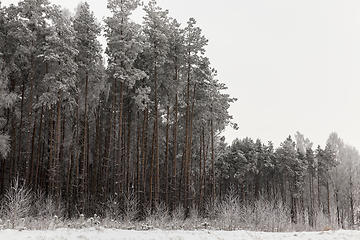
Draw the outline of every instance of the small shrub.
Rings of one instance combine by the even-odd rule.
[[[116,194],[115,196],[111,196],[108,200],[105,207],[105,218],[108,219],[117,219],[117,220],[121,219],[120,212],[121,212],[120,201],[119,197]]]
[[[156,228],[166,229],[167,226],[171,219],[170,220],[170,215],[165,204],[163,203],[158,203],[160,204],[156,204],[154,210],[153,208],[153,212],[150,208],[148,208],[146,216],[146,221],[149,226]]]
[[[235,230],[239,224],[240,222],[241,210],[239,198],[235,191],[231,190],[230,190],[228,194],[225,197],[225,198],[220,205],[219,217],[222,224],[221,228],[227,230]]]
[[[123,199],[123,214],[126,224],[130,224],[130,222],[135,220],[138,214],[138,211],[139,201],[134,192],[128,195],[128,196],[124,194]]]
[[[220,199],[214,198],[216,199],[208,198],[205,202],[205,215],[208,219],[213,220],[217,219],[221,210],[221,204],[219,200]]]
[[[23,224],[23,219],[28,216],[31,210],[32,202],[32,196],[31,191],[26,188],[23,183],[21,186],[18,178],[14,179],[10,188],[6,190],[4,205],[5,215],[10,221],[12,225],[11,228],[13,228],[17,225]]]

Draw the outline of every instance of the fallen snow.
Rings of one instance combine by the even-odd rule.
[[[153,230],[147,231],[124,230],[112,229],[98,229],[92,228],[82,229],[78,229],[60,228],[62,229],[50,230],[43,230],[39,231],[35,230],[0,230],[0,239],[9,240],[17,240],[21,239],[32,240],[123,240],[166,240],[170,239],[175,240],[196,240],[200,239],[205,240],[257,240],[323,240],[335,240],[339,239],[344,240],[351,240],[360,239],[360,231],[343,230],[319,232],[301,232],[279,233],[259,232],[247,231],[243,230],[237,231],[221,231],[209,230],[187,231],[180,230],[174,231]]]

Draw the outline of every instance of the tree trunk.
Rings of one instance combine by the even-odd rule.
[[[337,220],[338,226],[341,227],[340,216],[340,211],[339,202],[338,195],[338,191],[339,190],[335,189],[335,198],[336,206]]]
[[[35,146],[35,141],[36,131],[37,115],[35,115],[34,125],[33,128],[31,144],[31,148],[30,163],[30,170],[29,174],[30,174],[28,179],[30,188],[35,189],[35,185],[34,187],[32,183],[33,183],[34,168],[34,164]]]
[[[353,189],[353,185],[351,173],[350,172],[349,177],[349,186],[350,184],[349,188],[350,194],[349,198],[350,202],[350,220],[351,228],[353,228],[355,223],[354,218],[355,213],[354,208],[354,202]],[[350,171],[351,172],[351,168]]]
[[[80,178],[79,174],[80,168],[80,156],[79,158],[80,150],[80,129],[79,110],[79,98],[78,93],[75,98],[77,104],[76,111],[76,137],[75,160],[76,164],[75,168],[76,174],[75,178],[75,182],[76,194],[75,198],[78,202],[78,198],[80,197],[79,193],[80,183]]]
[[[173,132],[173,167],[172,194],[172,204],[173,206],[177,204],[177,197],[175,197],[179,195],[179,193],[177,193],[177,133],[178,107],[178,94],[176,94],[175,97],[174,115]]]
[[[329,185],[329,181],[327,181],[327,213],[329,219],[330,217],[330,196]]]
[[[15,105],[12,109],[12,116],[11,120],[12,130],[12,141],[11,154],[11,158],[9,180],[10,182],[15,176],[15,174],[14,174],[17,169],[14,168],[15,164],[15,161],[17,161],[17,143],[18,145],[17,139],[15,117],[16,119],[15,112]],[[20,130],[21,132],[21,129]]]
[[[203,195],[202,188],[202,173],[203,175],[202,169],[202,165],[203,153],[202,155],[203,147],[203,136],[202,132],[203,132],[203,128],[202,126],[202,130],[200,133],[199,146],[199,176],[197,182],[198,180],[198,190],[199,196],[197,205],[198,205],[200,212],[202,212],[202,193]]]
[[[167,116],[166,135],[166,140],[165,159],[165,197],[165,201],[167,209],[169,209],[169,137],[170,119],[170,97],[168,93],[167,97],[168,97],[167,112]]]
[[[152,209],[153,201],[153,185],[154,171],[155,153],[155,148],[156,134],[155,130],[156,126],[156,122],[154,122],[154,127],[152,143],[152,155],[150,169],[150,184],[149,201],[150,206]]]
[[[61,195],[60,194],[61,188],[60,190],[59,183],[60,179],[59,172],[59,166],[61,142],[61,98],[60,91],[59,89],[58,96],[58,102],[57,117],[56,136],[56,155],[54,163],[54,179],[55,193],[55,197],[59,199]]]
[[[86,185],[87,187],[87,181],[86,183],[87,175],[87,169],[88,163],[87,158],[88,160],[87,151],[87,136],[88,132],[87,121],[87,114],[88,100],[87,102],[88,94],[88,72],[86,72],[85,83],[85,93],[84,118],[84,128],[83,145],[83,149],[82,170],[81,174],[82,178],[81,179],[82,199],[82,209],[84,213],[86,212],[86,208],[87,190]]]
[[[190,79],[191,65],[189,61],[188,63],[187,78],[187,98],[186,102],[187,106],[186,111],[186,119],[185,136],[185,140],[184,147],[185,145],[182,167],[182,178],[183,179],[179,180],[184,182],[183,190],[184,188],[184,205],[186,212],[188,208],[188,187],[187,185],[188,181],[187,176],[188,178],[189,161],[190,135],[190,84]],[[190,51],[189,54],[190,56]]]
[[[131,186],[130,177],[130,170],[131,166],[130,163],[131,147],[130,149],[131,143],[131,136],[132,132],[131,130],[132,126],[131,121],[132,123],[132,113],[131,109],[128,113],[128,118],[127,141],[127,145],[126,164],[126,189],[127,197],[129,198],[131,189],[130,184]]]
[[[35,175],[34,184],[35,189],[37,189],[39,173],[40,162],[41,154],[41,146],[42,126],[43,118],[44,106],[42,105],[40,116],[39,134],[38,137],[38,146],[37,157]]]
[[[110,127],[109,130],[108,143],[107,154],[105,162],[105,174],[104,179],[105,183],[104,190],[105,191],[104,193],[105,197],[110,191],[109,186],[110,188],[110,160],[112,149],[112,139],[114,120],[114,116],[116,101],[116,93],[117,95],[116,86],[116,78],[114,78],[113,85],[113,99],[111,109]]]
[[[155,124],[154,128],[155,134],[155,163],[156,167],[155,184],[155,204],[159,204],[160,183],[159,155],[159,120],[158,99],[157,72],[157,65],[155,61],[155,71],[154,73],[155,79]]]
[[[115,190],[119,197],[121,192],[122,178],[121,174],[122,154],[122,147],[123,141],[121,141],[122,137],[122,128],[123,120],[122,122],[123,116],[123,86],[124,84],[121,80],[120,85],[120,93],[119,106],[118,125],[118,145],[117,164],[117,171],[116,186]]]
[[[148,143],[148,109],[147,107],[144,111],[143,127],[142,144],[142,153],[141,151],[142,157],[142,183],[143,199],[143,203],[144,205],[147,199],[146,191],[147,169],[147,165],[148,165],[147,161],[148,153],[147,155]]]
[[[31,138],[32,128],[32,115],[33,95],[34,75],[34,55],[35,54],[31,53],[31,58],[30,62],[31,66],[30,73],[30,93],[29,100],[28,115],[29,127],[27,141],[27,148],[26,176],[27,182],[30,182],[30,177],[32,173],[30,172],[31,166],[30,160],[31,156],[30,151],[31,153],[31,142],[32,136]]]
[[[140,182],[140,166],[141,168],[140,162],[140,158],[141,140],[141,126],[140,113],[141,112],[137,111],[137,118],[136,122],[137,128],[137,134],[136,139],[137,137],[136,144],[136,180],[134,186],[135,184],[135,190],[137,199],[139,199],[140,195],[139,194],[141,185]]]
[[[189,164],[187,176],[187,183],[188,201],[188,205],[191,206],[192,204],[192,199],[190,199],[191,180],[191,176],[192,158],[192,146],[193,128],[194,108],[195,104],[196,86],[196,82],[194,85],[193,94],[193,98],[190,116],[189,138],[189,142],[188,149],[189,149],[188,154],[188,158]]]
[[[23,121],[23,109],[24,107],[25,81],[23,77],[22,87],[21,102],[20,113],[20,117],[19,136],[19,150],[18,159],[15,160],[14,167],[15,171],[17,171],[15,174],[18,176],[22,177],[23,175],[22,167],[19,165],[22,158],[23,158],[22,153],[22,143]]]
[[[318,177],[317,181],[318,179],[317,186],[318,190],[317,188],[318,192],[318,209],[320,212],[321,208],[321,201],[320,194],[321,196],[320,187],[320,177],[318,172]]]
[[[50,117],[49,121],[50,123],[49,130],[50,128],[49,145],[49,171],[48,175],[49,177],[48,192],[52,197],[54,194],[54,178],[53,180],[54,172],[54,162],[53,164],[54,156],[54,147],[55,149],[54,140],[54,132],[55,128],[54,123],[53,117],[54,119],[53,112],[53,106],[51,106],[50,113]]]
[[[101,192],[99,188],[101,185],[101,180],[103,176],[102,174],[101,161],[98,160],[102,158],[101,149],[102,151],[101,144],[101,135],[102,137],[101,130],[101,119],[100,121],[101,111],[100,106],[99,106],[95,114],[96,127],[95,128],[96,133],[95,134],[96,138],[95,139],[95,148],[94,157],[93,168],[92,175],[93,173],[92,182],[92,196],[94,196],[96,201],[97,199],[98,201],[99,193]]]
[[[212,190],[213,195],[213,199],[214,201],[216,196],[215,187],[215,161],[214,144],[214,130],[213,121],[213,117],[211,116],[211,151],[212,169],[212,185],[213,189]],[[213,113],[213,106],[211,106],[211,114]]]

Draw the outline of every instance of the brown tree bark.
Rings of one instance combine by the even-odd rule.
[[[56,155],[54,159],[54,164],[53,181],[54,179],[53,185],[55,189],[55,196],[56,198],[60,198],[61,194],[61,190],[59,185],[60,185],[59,166],[61,142],[61,98],[60,91],[59,89],[58,96],[58,103],[56,127]]]
[[[180,193],[178,192],[179,190],[177,183],[177,136],[178,108],[178,95],[177,92],[175,96],[174,113],[173,133],[173,168],[172,187],[172,206],[177,205],[178,198],[177,197]]]
[[[169,137],[170,119],[170,97],[168,93],[167,95],[168,99],[167,104],[167,115],[166,120],[167,118],[166,131],[166,138],[165,157],[165,178],[164,176],[165,182],[165,203],[168,210],[169,208]]]
[[[38,138],[37,160],[36,163],[35,174],[34,184],[35,190],[37,189],[38,185],[39,173],[40,175],[39,169],[40,165],[41,153],[42,140],[41,142],[42,136],[42,126],[44,110],[44,106],[42,105],[41,109],[40,118]]]
[[[141,133],[142,135],[141,129],[142,125],[140,117],[140,111],[137,111],[136,126],[137,124],[136,139],[136,176],[134,186],[135,184],[135,191],[137,199],[141,198],[140,197],[140,190],[141,186],[140,179],[140,170],[141,166],[140,159],[140,152],[142,144],[141,141]]]
[[[111,112],[110,125],[108,139],[108,144],[107,153],[105,161],[105,168],[104,185],[105,183],[104,190],[105,191],[104,193],[106,196],[109,192],[110,193],[110,174],[110,160],[112,149],[113,126],[114,124],[114,115],[116,104],[116,93],[117,95],[116,86],[116,80],[114,77],[113,86],[113,99],[111,108]]]
[[[25,95],[24,97],[25,91],[25,81],[23,77],[22,88],[21,98],[20,117],[20,123],[19,130],[20,128],[19,135],[19,150],[18,157],[15,161],[14,165],[15,173],[18,176],[23,176],[23,173],[22,168],[19,164],[23,156],[22,153],[22,144],[23,138],[22,140],[23,124],[24,106],[24,101]]]
[[[142,183],[143,199],[143,203],[144,205],[147,199],[146,191],[147,169],[147,165],[148,165],[147,161],[148,153],[147,155],[148,145],[148,109],[147,107],[144,111],[143,127],[142,144],[142,153],[141,151],[142,159]]]
[[[211,116],[211,148],[211,152],[212,170],[212,194],[213,200],[215,200],[216,194],[215,189],[216,191],[215,182],[215,161],[214,144],[214,130],[213,121],[213,117]],[[213,112],[213,106],[211,106],[211,115]]]
[[[82,206],[83,212],[86,212],[86,208],[87,190],[88,192],[87,185],[87,181],[86,183],[87,175],[88,160],[87,149],[87,137],[88,133],[87,118],[88,99],[87,101],[88,95],[88,72],[86,72],[85,83],[85,93],[84,116],[84,127],[83,146],[82,167],[81,172],[81,176],[82,176],[81,180],[82,202]]]
[[[37,120],[37,116],[35,113],[35,116],[33,128],[31,144],[31,148],[30,163],[30,168],[28,180],[30,188],[34,189],[36,187],[34,186],[33,186],[34,168],[35,149],[35,145],[36,129]]]
[[[30,182],[30,177],[32,173],[30,172],[31,166],[30,160],[31,158],[31,148],[32,138],[31,133],[33,132],[32,129],[32,111],[33,99],[33,95],[34,89],[33,91],[34,81],[34,53],[31,53],[30,66],[31,64],[30,71],[30,94],[29,98],[28,115],[28,120],[29,124],[28,129],[27,144],[26,171],[26,175],[27,182]],[[32,45],[33,47],[33,43],[32,41]]]
[[[154,74],[155,80],[155,124],[154,128],[155,134],[155,164],[156,168],[155,181],[155,204],[159,204],[160,183],[160,176],[159,149],[159,119],[158,100],[158,96],[157,69],[157,64],[155,61],[155,69]]]
[[[149,203],[152,208],[153,206],[153,187],[154,169],[154,165],[156,160],[155,159],[155,152],[156,132],[156,122],[154,122],[154,128],[152,142],[152,155],[150,167],[150,183],[149,188],[150,186],[149,197]]]
[[[128,198],[130,195],[130,184],[131,186],[130,177],[130,170],[131,166],[130,162],[131,150],[131,138],[132,130],[131,132],[132,127],[132,123],[131,125],[132,119],[132,114],[131,109],[128,114],[127,133],[127,142],[126,161],[126,193]]]
[[[119,197],[122,190],[121,188],[122,184],[123,181],[121,172],[122,158],[122,148],[123,144],[124,144],[122,140],[123,118],[123,92],[124,84],[121,80],[120,85],[120,94],[119,105],[118,124],[118,145],[117,162],[117,166],[116,186],[115,190]]]

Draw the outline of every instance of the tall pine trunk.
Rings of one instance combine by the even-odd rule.
[[[124,84],[122,80],[120,83],[120,94],[119,105],[118,124],[118,145],[117,164],[116,182],[116,186],[115,190],[118,195],[119,196],[120,196],[121,190],[121,186],[123,181],[121,172],[122,156],[122,147],[123,141],[121,141],[122,139],[122,131],[123,125],[122,127],[123,121],[122,122],[123,116],[123,88]]]
[[[85,214],[86,210],[86,204],[87,194],[88,192],[86,178],[87,180],[87,169],[88,163],[87,158],[88,160],[87,151],[87,139],[88,131],[87,120],[88,122],[87,116],[88,100],[87,102],[88,94],[88,72],[86,72],[85,87],[85,96],[84,117],[84,126],[83,147],[83,152],[82,167],[82,171],[81,176],[82,176],[81,180],[82,198],[82,209]]]
[[[42,126],[44,110],[44,106],[42,104],[40,116],[40,121],[38,137],[37,161],[36,162],[35,175],[34,184],[35,189],[37,189],[38,185],[38,181],[40,172],[39,171],[39,167],[43,165],[41,163],[40,165],[41,153],[41,146],[42,140],[41,142],[42,136]]]
[[[189,166],[190,136],[190,79],[191,65],[189,61],[188,63],[187,78],[187,98],[186,102],[187,106],[186,111],[186,116],[185,137],[185,141],[184,145],[185,145],[183,162],[182,165],[182,179],[179,181],[183,181],[184,183],[183,189],[184,193],[184,206],[187,212],[188,206],[188,187],[187,185],[188,181],[187,177],[188,177]],[[190,57],[190,52],[188,54]]]
[[[165,158],[165,199],[165,203],[168,210],[169,208],[169,137],[170,119],[170,97],[168,93],[167,96],[168,100],[167,105],[167,115],[166,120],[167,118],[166,133],[166,139]]]
[[[23,174],[22,168],[20,164],[21,160],[23,156],[22,151],[22,146],[23,138],[22,140],[23,124],[24,107],[25,83],[25,79],[23,76],[22,89],[21,98],[20,117],[20,123],[19,130],[20,128],[19,135],[19,148],[18,159],[15,160],[14,168],[16,172],[15,173],[17,176],[24,177]]]
[[[112,149],[112,144],[114,119],[116,103],[116,93],[117,95],[116,86],[116,78],[114,78],[113,85],[113,99],[111,108],[111,112],[110,125],[108,139],[107,153],[105,161],[105,171],[104,182],[105,186],[104,187],[103,185],[105,193],[104,191],[105,196],[110,193],[111,189],[110,184],[111,186],[110,179],[111,181],[110,172],[110,160]]]
[[[159,105],[158,98],[158,89],[157,68],[157,64],[155,61],[155,70],[154,74],[155,78],[155,125],[154,129],[155,133],[155,164],[156,168],[155,181],[155,204],[159,204],[160,183],[159,155],[159,116],[158,103]]]
[[[32,185],[33,181],[34,169],[34,163],[35,151],[35,147],[36,129],[37,120],[37,116],[35,113],[35,116],[33,128],[32,134],[31,147],[30,164],[29,180],[28,178],[30,188],[34,188],[36,187]]]
[[[30,94],[29,98],[28,115],[29,126],[27,141],[27,148],[26,176],[27,182],[30,182],[30,177],[32,173],[30,171],[31,165],[30,161],[31,155],[31,140],[32,138],[31,133],[33,132],[32,129],[32,111],[33,99],[33,95],[34,89],[33,91],[34,85],[34,55],[35,54],[31,53],[30,66],[31,64],[30,73]]]
[[[142,202],[144,205],[147,199],[146,191],[147,175],[147,165],[148,165],[147,161],[148,153],[147,155],[148,145],[148,109],[147,107],[144,111],[143,127],[142,142],[142,149],[141,153],[142,163],[142,189],[143,195],[142,193],[143,198],[143,202]]]
[[[213,121],[213,117],[212,115],[211,117],[211,151],[212,169],[212,195],[214,202],[215,200],[216,194],[215,189],[216,191],[215,182],[215,160],[214,143],[214,130]],[[211,114],[213,115],[213,107],[211,104]]]
[[[178,200],[177,196],[179,196],[179,192],[176,191],[180,188],[177,187],[177,136],[178,108],[178,96],[177,92],[175,96],[174,113],[173,133],[173,168],[172,187],[172,204],[173,206],[177,204],[177,200]]]

